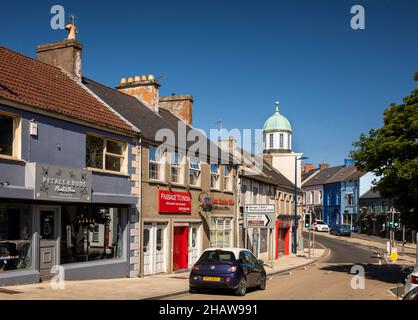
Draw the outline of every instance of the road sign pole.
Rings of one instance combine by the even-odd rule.
[[[309,227],[309,238],[308,253],[308,257],[310,260],[311,256],[311,227]]]
[[[402,231],[402,256],[404,256],[405,239],[405,227],[403,224]]]

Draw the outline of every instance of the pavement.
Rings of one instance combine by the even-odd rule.
[[[132,278],[97,280],[69,281],[64,281],[64,289],[52,289],[50,281],[35,284],[10,286],[0,288],[0,300],[123,300],[164,299],[188,293],[188,272],[165,274],[144,277],[140,278]],[[327,249],[317,247],[314,251],[314,256],[308,259],[308,254],[306,249],[296,255],[283,256],[274,262],[273,268],[267,261],[265,268],[268,275],[278,274],[303,267],[313,263],[326,253]]]

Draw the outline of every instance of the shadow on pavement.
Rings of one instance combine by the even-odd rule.
[[[386,265],[364,264],[357,264],[362,265],[365,269],[365,279],[375,280],[392,284],[400,284],[405,277],[405,275],[401,273],[402,267],[401,265]],[[336,265],[329,265],[321,268],[321,270],[327,271],[340,272],[354,275],[358,272],[353,271],[353,273],[350,272],[352,267],[356,265],[353,264],[340,264]]]

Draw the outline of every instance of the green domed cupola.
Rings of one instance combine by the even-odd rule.
[[[276,110],[274,114],[268,118],[264,124],[263,130],[267,132],[272,131],[292,131],[290,123],[288,119],[279,113],[279,103],[280,102],[276,101]]]

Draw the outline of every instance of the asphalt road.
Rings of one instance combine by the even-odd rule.
[[[279,275],[271,276],[267,284],[267,289],[263,291],[250,289],[245,297],[237,297],[227,291],[206,291],[195,294],[189,294],[172,298],[178,300],[246,300],[250,299],[283,300],[310,300],[314,299],[325,300],[349,300],[353,299],[366,300],[393,300],[398,299],[388,290],[398,287],[400,293],[402,288],[400,281],[402,277],[400,270],[402,266],[386,264],[380,252],[372,247],[358,244],[348,243],[338,238],[330,238],[321,236],[316,232],[316,241],[331,250],[330,254],[312,265]],[[364,281],[358,281],[358,275],[354,274],[353,266],[364,271]],[[365,288],[356,288],[363,283]]]

